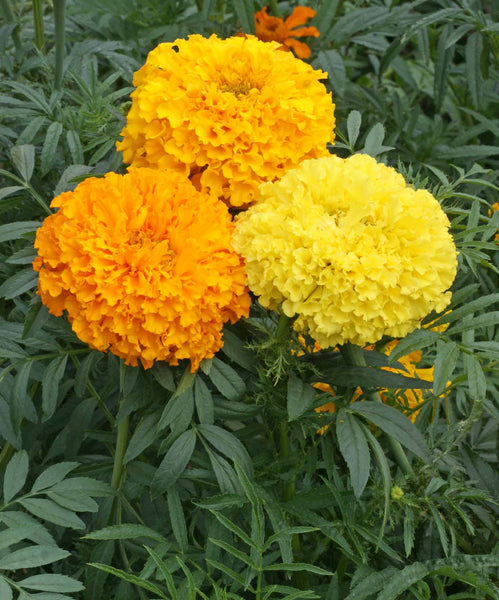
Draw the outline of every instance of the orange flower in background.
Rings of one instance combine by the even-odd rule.
[[[186,177],[176,173],[140,168],[123,175],[109,173],[103,178],[90,178],[79,184],[73,192],[65,192],[52,201],[58,212],[46,218],[36,237],[35,246],[39,253],[32,267],[39,272],[38,293],[52,314],[59,316],[65,311],[76,335],[91,347],[101,351],[110,351],[135,366],[139,359],[145,368],[150,368],[155,360],[164,360],[175,366],[180,359],[190,359],[192,372],[196,370],[201,360],[212,357],[222,346],[222,326],[228,321],[234,322],[249,312],[250,300],[245,283],[245,274],[242,260],[231,247],[233,225],[226,205],[215,197],[198,191]]]
[[[291,15],[284,20],[278,17],[267,15],[267,6],[256,13],[255,16],[256,36],[261,40],[266,42],[273,41],[281,43],[284,49],[288,50],[292,49],[298,58],[309,58],[311,53],[309,46],[303,42],[299,41],[295,38],[307,36],[319,37],[320,33],[314,26],[302,27],[298,27],[315,16],[316,11],[309,7],[301,6],[297,6],[293,11]]]

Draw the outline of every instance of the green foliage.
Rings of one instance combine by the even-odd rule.
[[[115,148],[130,104],[132,77],[154,45],[194,33],[227,35],[253,31],[253,12],[264,4],[247,0],[98,0],[66,2],[65,43],[56,32],[52,3],[42,3],[42,14],[32,14],[30,3],[0,3],[5,18],[0,27],[0,592],[1,600],[136,600],[295,600],[498,599],[499,447],[498,290],[497,217],[490,214],[498,192],[497,54],[499,42],[494,4],[472,0],[417,2],[311,1],[320,38],[305,38],[312,50],[311,65],[322,70],[336,106],[336,139],[331,151],[343,156],[362,151],[398,168],[413,186],[429,188],[446,211],[459,252],[459,270],[448,312],[429,315],[421,327],[399,342],[388,358],[383,351],[388,339],[361,353],[359,362],[348,361],[344,351],[313,351],[313,340],[299,340],[288,318],[254,305],[249,319],[224,328],[224,349],[192,375],[190,365],[126,368],[115,356],[92,351],[78,340],[65,319],[50,315],[35,293],[37,277],[32,269],[34,232],[51,212],[50,199],[88,177],[125,169]],[[406,372],[401,359],[418,350],[422,367],[434,367],[433,382]],[[416,419],[400,399],[404,390],[416,390],[421,401]],[[288,15],[297,2],[277,2],[281,15]],[[318,407],[334,401],[334,412],[315,412]],[[331,391],[317,390],[316,383],[329,384]]]

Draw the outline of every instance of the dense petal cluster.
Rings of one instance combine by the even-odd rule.
[[[206,187],[234,207],[250,205],[261,181],[274,181],[306,158],[315,158],[327,154],[326,145],[334,139],[334,104],[321,81],[326,75],[288,53],[280,51],[278,42],[264,43],[251,36],[222,40],[213,35],[209,39],[193,34],[186,40],[178,40],[174,43],[163,43],[149,53],[146,63],[134,76],[135,90],[132,94],[132,105],[122,132],[123,140],[117,144],[125,162],[133,165],[175,170],[191,177],[196,185]]]
[[[296,6],[290,16],[284,20],[281,18],[273,16],[267,14],[267,6],[255,14],[255,22],[256,36],[261,40],[266,42],[273,41],[279,42],[284,49],[288,50],[292,49],[299,58],[309,58],[311,54],[311,50],[307,44],[294,38],[307,37],[305,36],[319,37],[320,33],[317,28],[313,26],[303,27],[298,27],[305,24],[307,20],[314,17],[317,12],[310,7],[304,6]]]
[[[457,264],[456,249],[449,231],[448,219],[435,198],[425,190],[415,190],[393,169],[377,162],[367,155],[355,155],[345,160],[335,156],[305,161],[277,182],[262,184],[258,202],[238,216],[233,241],[235,248],[245,259],[250,289],[257,295],[262,306],[275,309],[280,303],[286,316],[296,317],[295,329],[308,333],[324,348],[348,342],[363,345],[377,341],[384,335],[402,337],[420,325],[420,321],[433,310],[441,311],[449,304],[451,295],[448,289],[454,280]]]
[[[126,175],[109,173],[103,178],[90,178],[79,184],[73,192],[65,192],[53,200],[52,205],[60,210],[47,218],[37,232],[35,246],[39,252],[33,266],[39,273],[38,293],[53,315],[59,316],[66,310],[73,329],[79,338],[97,350],[108,350],[125,359],[128,364],[137,365],[138,358],[147,369],[156,360],[164,360],[176,365],[179,359],[190,359],[193,372],[202,359],[211,357],[222,345],[222,328],[224,323],[248,314],[250,302],[242,262],[231,246],[232,222],[225,204],[213,196],[197,191],[189,180],[176,173],[160,172],[145,168],[132,170]]]

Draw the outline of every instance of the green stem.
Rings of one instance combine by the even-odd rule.
[[[44,30],[43,15],[42,0],[32,0],[32,5],[34,22],[35,34],[35,45],[41,52],[45,54],[45,41]]]
[[[386,433],[390,445],[397,463],[405,475],[409,475],[413,477],[415,474],[404,450],[400,443],[391,436]],[[364,367],[367,366],[362,350],[359,346],[349,343],[339,347],[347,364]],[[365,394],[368,399],[382,403],[382,400],[378,392],[373,391]]]
[[[119,422],[117,430],[117,437],[111,485],[114,491],[118,491],[122,482],[123,466],[123,461],[127,446],[129,425],[129,414]]]
[[[65,52],[65,0],[54,0],[55,39],[55,81],[54,85],[56,90],[60,90],[62,87],[63,73],[63,67]]]

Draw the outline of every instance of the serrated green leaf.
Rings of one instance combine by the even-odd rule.
[[[163,362],[156,362],[151,369],[151,373],[156,380],[161,386],[169,391],[174,392],[175,390],[175,383],[173,377],[172,368],[167,364]]]
[[[71,511],[80,512],[97,512],[99,508],[98,504],[90,497],[82,494],[78,491],[68,492],[54,492],[49,489],[46,493],[47,497],[55,502],[59,505]]]
[[[155,594],[161,598],[165,598],[165,597],[160,588],[159,588],[148,581],[119,569],[100,563],[86,563],[90,566],[101,570],[139,587],[147,590]]]
[[[61,560],[69,556],[70,553],[55,546],[41,545],[37,545],[21,549],[11,553],[5,556],[0,559],[0,569],[12,571],[19,569],[24,569],[42,566],[48,564]]]
[[[278,564],[268,565],[263,568],[264,571],[289,571],[293,572],[300,571],[305,571],[321,575],[331,576],[335,575],[331,572],[313,565],[305,563],[282,563]]]
[[[53,486],[63,480],[66,476],[69,473],[79,466],[79,462],[63,462],[51,466],[44,470],[36,479],[32,487],[31,492],[37,492]]]
[[[189,387],[187,390],[180,394],[174,393],[166,405],[160,418],[158,425],[159,430],[171,425],[187,415],[192,415],[194,404],[193,387]],[[189,423],[191,417],[189,416],[188,417]]]
[[[155,474],[151,485],[156,495],[163,493],[168,487],[172,486],[181,475],[185,469],[193,453],[196,443],[196,434],[194,430],[190,429],[181,434],[172,445],[161,462]]]
[[[144,417],[139,423],[134,432],[131,438],[126,451],[124,459],[125,464],[129,462],[135,458],[147,448],[153,444],[157,437],[158,413],[154,413]]]
[[[317,391],[310,385],[304,382],[291,371],[287,385],[287,404],[288,420],[291,421],[296,419],[299,417],[312,407],[317,395]]]
[[[468,36],[465,48],[466,76],[466,80],[474,108],[478,109],[481,103],[482,89],[481,64],[481,57],[483,50],[483,45],[482,34],[475,31]]]
[[[380,571],[372,572],[369,573],[360,580],[356,580],[345,600],[365,600],[373,594],[382,589],[387,579],[394,573],[398,572],[395,568],[391,566]]]
[[[236,335],[226,327],[223,329],[223,342],[222,351],[229,359],[250,372],[255,372],[256,356],[252,351],[246,348],[243,341]]]
[[[7,299],[13,299],[34,288],[38,282],[38,274],[30,267],[25,268],[18,271],[3,282],[0,286],[0,297]]]
[[[415,534],[415,525],[414,512],[410,506],[405,506],[404,527],[404,545],[406,556],[408,558],[414,546]]]
[[[48,128],[41,154],[41,172],[44,176],[50,170],[55,160],[58,143],[63,130],[63,124],[54,120]]]
[[[88,383],[90,374],[96,363],[102,359],[103,353],[91,352],[81,361],[75,378],[74,389],[78,397],[83,397]]]
[[[368,480],[370,469],[370,454],[368,445],[361,425],[354,416],[341,409],[338,414],[336,422],[336,433],[340,450],[347,464],[349,470],[351,483],[356,497],[360,498]]]
[[[218,454],[211,451],[208,447],[208,454],[212,468],[218,483],[221,491],[225,493],[236,493],[240,491],[240,483],[234,470],[227,460]]]
[[[51,545],[56,546],[55,540],[43,525],[27,513],[18,511],[5,510],[0,513],[0,521],[4,523],[6,526],[12,529],[21,528],[25,533],[26,538],[39,545]]]
[[[347,124],[348,140],[351,148],[355,148],[355,144],[358,138],[359,133],[362,120],[361,112],[354,110],[349,113],[347,120]]]
[[[33,173],[35,162],[35,146],[28,144],[14,146],[11,150],[11,156],[13,164],[25,182],[29,182]]]
[[[7,465],[4,478],[3,487],[3,499],[5,505],[10,502],[22,488],[25,484],[29,468],[29,458],[27,452],[24,450],[20,450],[19,452],[15,453]]]
[[[334,94],[341,96],[343,95],[346,81],[346,71],[344,62],[342,57],[337,50],[326,50],[319,52],[318,57],[322,69],[328,73],[330,83]]]
[[[385,136],[385,129],[382,123],[376,123],[369,131],[366,138],[364,147],[362,152],[371,156],[375,157],[382,152],[383,145],[383,141]]]
[[[414,562],[414,563],[406,567],[386,580],[384,587],[380,594],[377,596],[376,600],[395,600],[402,592],[406,590],[414,584],[426,577],[430,570],[423,564],[419,562]]]
[[[88,477],[71,477],[58,483],[51,488],[53,492],[63,493],[68,491],[73,492],[78,492],[93,497],[100,497],[113,495],[113,490],[107,483]]]
[[[430,462],[430,458],[424,437],[412,422],[404,415],[400,413],[397,409],[385,404],[372,401],[365,401],[361,402],[353,402],[347,410],[364,416],[386,433],[394,438],[426,462]]]
[[[66,139],[71,155],[73,163],[78,166],[83,165],[84,161],[83,150],[82,144],[78,132],[74,130],[68,130],[66,133]]]
[[[199,424],[198,430],[210,444],[222,454],[226,456],[240,465],[248,475],[252,476],[253,471],[253,467],[251,459],[244,445],[231,433],[217,426],[209,424]]]
[[[3,577],[0,577],[0,598],[2,598],[2,600],[12,600],[13,598],[13,593],[11,587]]]
[[[53,414],[56,409],[60,384],[65,372],[68,357],[67,353],[54,359],[45,369],[42,381],[42,399],[43,421],[48,420]]]
[[[176,587],[171,572],[168,568],[165,563],[156,552],[147,546],[144,546],[146,550],[149,554],[154,562],[159,572],[163,577],[166,583],[167,589],[173,600],[177,600],[178,596],[176,591]]]
[[[201,376],[195,378],[194,387],[194,399],[199,420],[201,424],[213,424],[214,420],[214,406],[211,392]]]
[[[6,187],[3,187],[0,191],[0,200],[4,199],[10,195],[22,190],[25,190],[25,188],[21,186],[10,186]],[[0,229],[1,231],[1,227],[6,227],[1,225]]]
[[[66,527],[77,529],[85,529],[85,524],[75,513],[60,506],[51,500],[34,498],[25,498],[18,501],[21,505],[38,518]]]
[[[243,31],[248,34],[255,34],[255,28],[254,5],[253,0],[233,0],[233,5],[237,16],[241,25]]]
[[[464,359],[465,371],[468,377],[468,386],[471,397],[475,400],[481,400],[485,398],[487,387],[487,382],[479,360],[476,356],[473,355],[463,354]]]
[[[144,537],[159,541],[165,541],[165,538],[156,531],[146,526],[138,524],[123,524],[117,525],[109,526],[85,535],[83,539],[104,540],[112,540],[135,539],[142,537]]]
[[[58,592],[69,593],[81,591],[85,587],[78,581],[68,576],[55,574],[45,574],[41,575],[37,575],[26,578],[16,582],[20,587],[37,590],[51,592]]]
[[[454,51],[454,46],[448,47],[447,42],[449,37],[453,31],[453,24],[447,23],[441,30],[437,40],[437,49],[435,63],[434,92],[434,100],[436,111],[440,110],[444,97],[447,85],[449,71]]]
[[[459,355],[459,348],[455,342],[445,342],[439,340],[437,343],[437,354],[434,366],[434,373],[433,390],[434,394],[438,396],[444,392],[448,382],[452,379],[452,375]]]
[[[170,519],[170,521],[175,538],[182,552],[187,552],[188,547],[187,526],[183,509],[177,487],[173,486],[167,490],[167,501]]]
[[[246,392],[246,386],[244,382],[237,372],[231,367],[216,357],[213,357],[209,377],[215,386],[223,396],[230,400],[238,400]]]
[[[243,562],[251,568],[258,571],[258,567],[249,556],[234,547],[230,544],[224,541],[210,538],[210,541],[224,550],[242,562]]]

